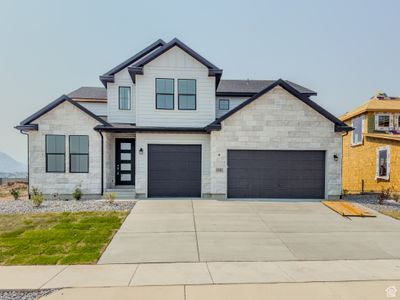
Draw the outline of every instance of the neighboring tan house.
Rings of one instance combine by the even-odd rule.
[[[107,191],[116,191],[120,196],[141,198],[154,197],[199,197],[219,199],[236,198],[316,198],[338,197],[341,193],[341,164],[342,134],[350,127],[309,99],[317,93],[291,82],[282,80],[221,80],[222,70],[177,39],[168,42],[159,40],[100,77],[105,88],[84,87],[61,97],[20,123],[16,128],[28,134],[29,150],[29,185],[37,187],[48,197],[68,197],[79,183],[86,198],[97,198]]]
[[[396,97],[389,97],[385,94],[379,93],[361,106],[341,116],[340,119],[355,129],[351,133],[343,135],[343,190],[349,193],[379,192],[384,188],[392,188],[396,191],[400,191],[400,98]]]

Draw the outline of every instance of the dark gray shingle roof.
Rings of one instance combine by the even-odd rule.
[[[106,100],[107,98],[107,93],[105,88],[101,87],[81,87],[76,90],[75,90],[68,94],[69,97],[73,99],[78,99],[76,98],[83,99],[95,99]]]
[[[241,93],[254,94],[259,92],[268,86],[274,83],[277,80],[221,80],[219,85],[217,89],[217,94],[230,93]],[[317,93],[304,87],[289,81],[286,81],[289,85],[296,89],[299,92],[305,94],[315,94]]]
[[[232,93],[240,93],[247,94],[247,96],[258,93],[265,88],[275,82],[274,80],[221,80],[217,90],[217,94]],[[107,93],[105,88],[101,87],[82,87],[68,94],[69,97],[73,99],[107,99]],[[315,95],[315,92],[297,84],[286,80],[287,83],[301,93],[311,95]]]

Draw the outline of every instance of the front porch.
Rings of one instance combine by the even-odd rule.
[[[132,199],[136,198],[135,188],[136,150],[136,133],[121,133],[103,132],[104,142],[104,192],[115,192],[117,199]]]

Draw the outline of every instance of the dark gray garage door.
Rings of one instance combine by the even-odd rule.
[[[324,198],[325,182],[325,151],[286,151],[228,150],[228,197],[233,198],[307,198],[320,199]]]
[[[148,145],[148,197],[201,197],[201,145]]]

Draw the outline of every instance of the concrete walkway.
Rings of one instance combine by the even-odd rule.
[[[399,295],[393,288],[397,289],[400,288],[400,281],[373,281],[371,282],[339,282],[317,283],[296,283],[262,284],[220,285],[178,286],[124,287],[126,288],[87,288],[65,289],[57,291],[43,298],[45,300],[86,299],[106,300],[111,299],[116,300],[120,299],[153,300],[159,299],[168,300],[241,300],[245,299],[260,300],[272,299],[287,300],[347,300],[351,299],[355,300],[360,299],[366,300],[371,299],[377,300],[384,299],[398,299]],[[394,295],[394,297],[388,297],[388,295]]]
[[[291,261],[269,262],[225,262],[191,263],[139,264],[89,265],[55,266],[6,266],[0,267],[0,289],[35,289],[81,287],[117,287],[140,286],[191,285],[218,284],[269,283],[329,282],[342,281],[365,281],[388,280],[400,280],[400,260],[339,260],[335,261]]]
[[[199,262],[226,262],[312,260],[373,259],[387,259],[400,258],[400,222],[379,213],[376,218],[344,218],[318,202],[267,202],[245,201],[183,200],[144,200],[138,202],[99,260],[99,264],[128,263]]]

